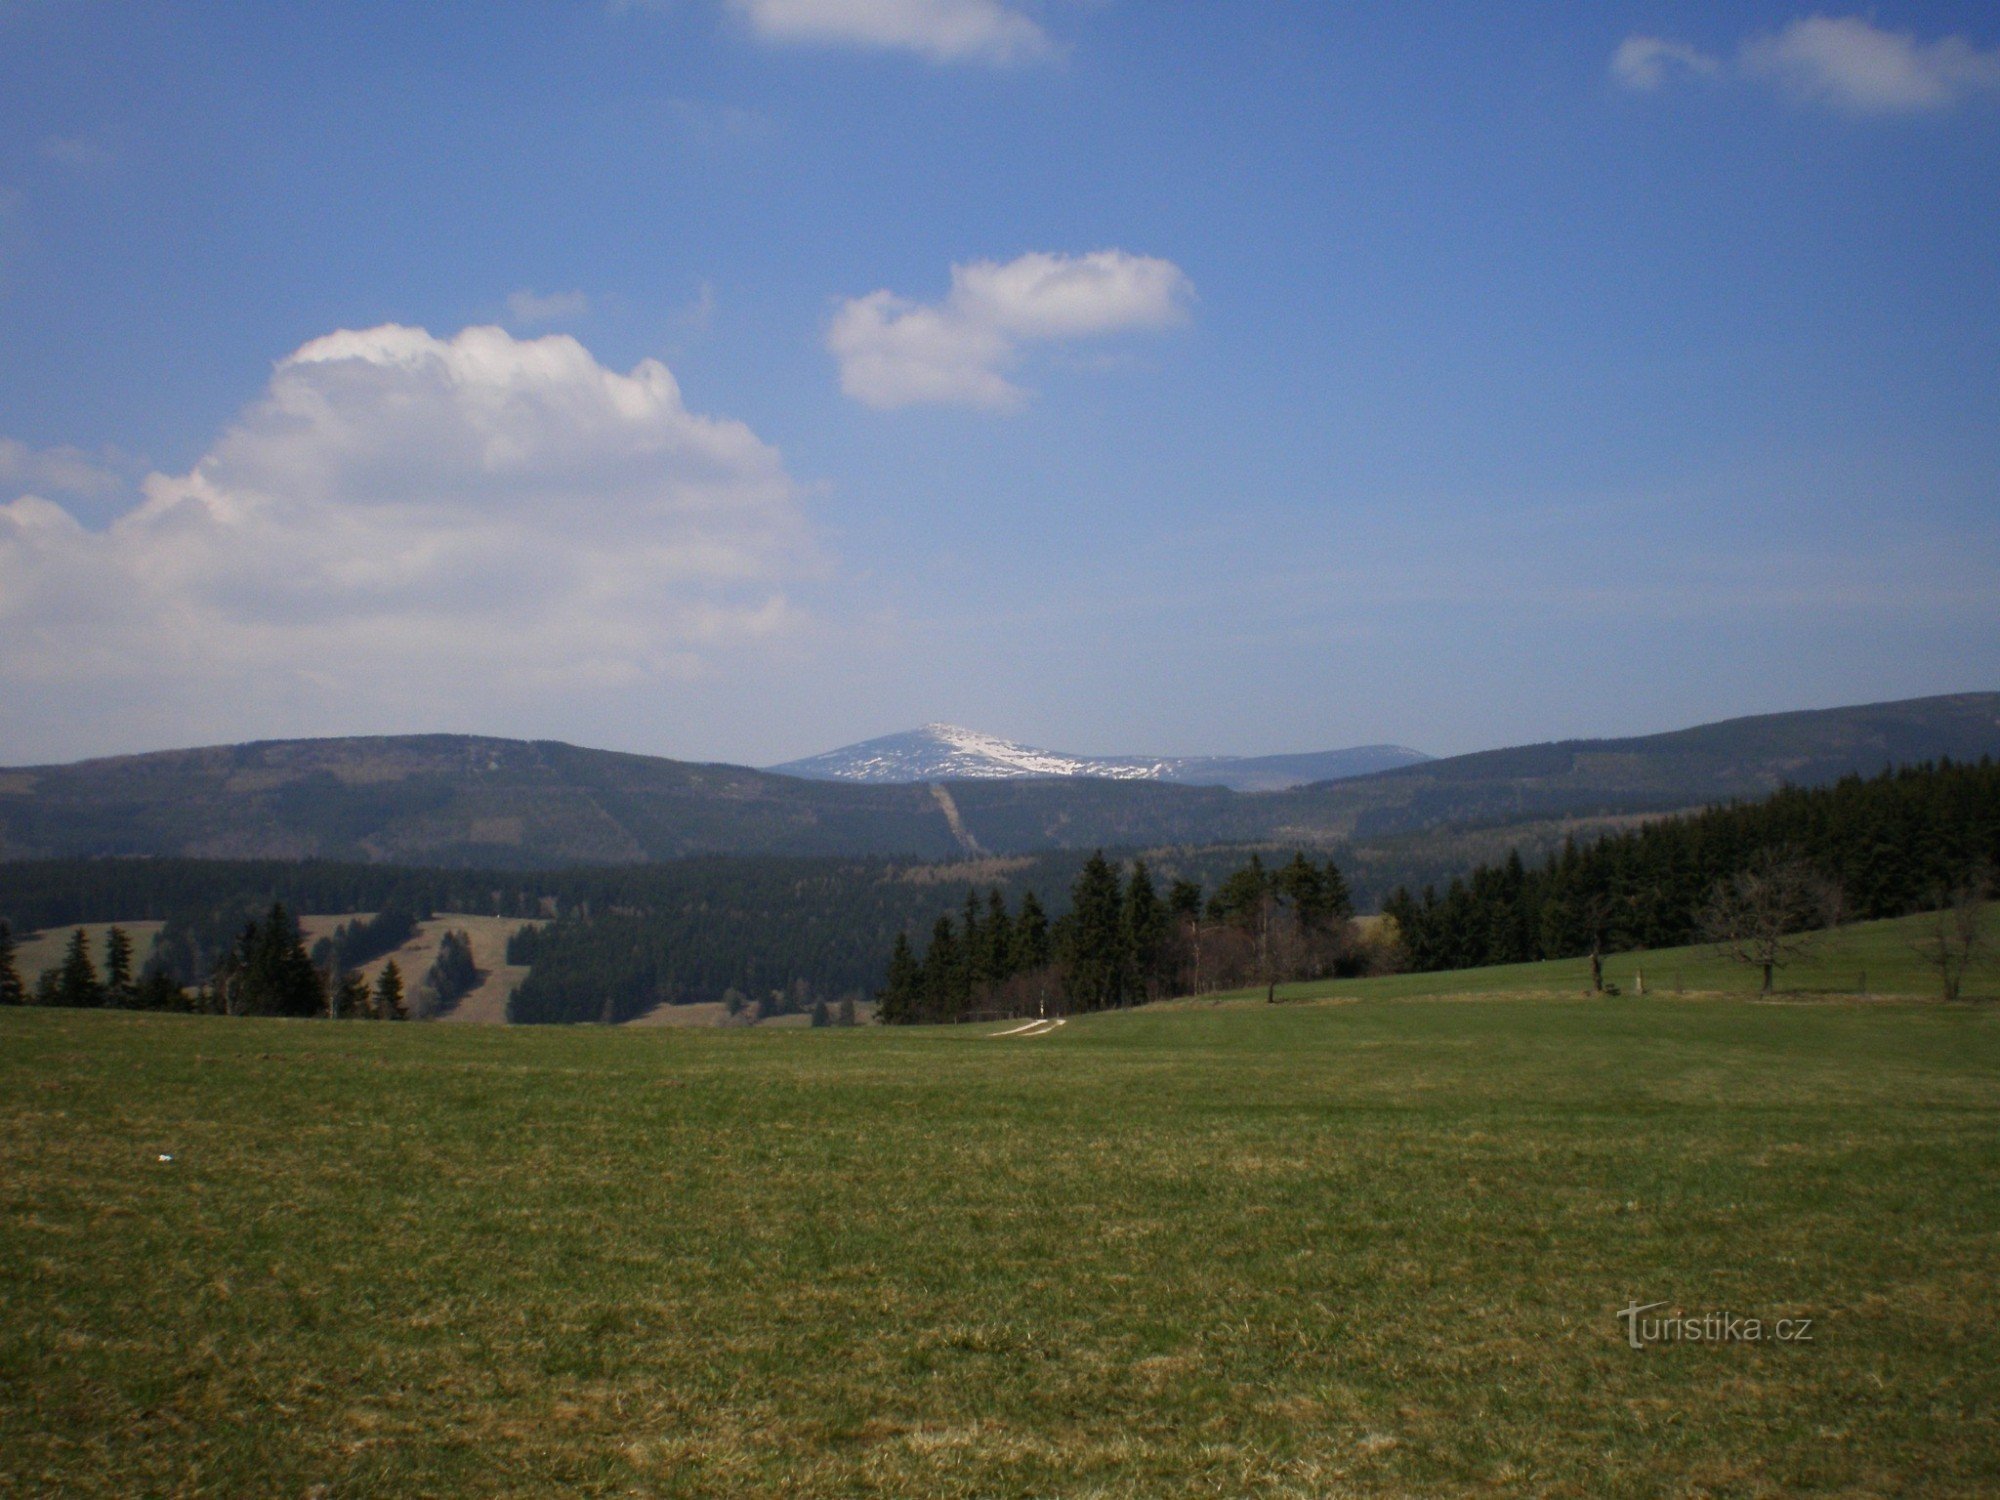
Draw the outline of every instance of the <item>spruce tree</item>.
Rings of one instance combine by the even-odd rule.
[[[896,936],[890,959],[885,986],[878,996],[878,1017],[884,1024],[908,1024],[917,1020],[921,997],[922,974],[906,934],[899,931]]]
[[[56,992],[58,1005],[73,1008],[99,1007],[104,1003],[104,991],[89,953],[87,932],[79,927],[72,935],[57,977]]]
[[[1409,968],[1421,971],[1428,967],[1425,961],[1427,946],[1423,922],[1422,908],[1406,886],[1399,886],[1383,901],[1382,914],[1388,924]]]
[[[407,1018],[402,977],[398,965],[391,959],[379,974],[374,991],[374,1007],[377,1019],[401,1021]]]
[[[1325,897],[1330,918],[1335,921],[1346,921],[1354,916],[1354,907],[1352,894],[1343,874],[1333,860],[1329,859],[1324,866],[1323,875]]]
[[[983,964],[990,983],[1003,983],[1016,972],[1014,961],[1014,928],[1001,891],[996,887],[989,893],[983,926],[985,943]]]
[[[1202,890],[1198,882],[1182,877],[1175,880],[1169,890],[1167,904],[1174,936],[1173,955],[1178,968],[1176,983],[1188,991],[1199,992],[1203,982]]]
[[[1171,930],[1171,918],[1167,908],[1158,897],[1145,863],[1137,860],[1127,887],[1125,903],[1125,925],[1134,978],[1134,1000],[1152,999],[1166,981],[1165,964]]]
[[[16,944],[9,924],[0,919],[0,1006],[20,1006],[27,1002],[27,992],[17,968],[16,957]]]
[[[1272,887],[1290,906],[1294,920],[1303,932],[1321,931],[1331,920],[1332,909],[1322,870],[1301,852],[1295,852],[1293,861],[1273,875]]]
[[[1049,923],[1045,912],[1033,890],[1023,894],[1019,914],[1014,920],[1012,937],[1013,943],[1010,965],[1014,973],[1032,973],[1049,968],[1054,956]]]
[[[1110,1008],[1124,1003],[1130,990],[1130,951],[1124,915],[1124,895],[1116,872],[1100,851],[1094,852],[1073,885],[1070,919],[1066,926],[1067,995],[1074,1009],[1082,1011]]]
[[[1259,855],[1253,853],[1248,863],[1227,877],[1221,884],[1209,907],[1210,918],[1233,924],[1252,932],[1259,930],[1268,918],[1268,905],[1273,893],[1272,878],[1265,868]]]
[[[964,957],[949,916],[941,916],[936,922],[922,966],[922,998],[919,1009],[919,1018],[926,1021],[955,1021],[962,1010],[967,989]]]
[[[132,1003],[137,1009],[157,1011],[184,1011],[190,1008],[188,997],[180,984],[158,962],[148,962],[134,988]]]
[[[423,987],[439,1009],[448,1008],[477,986],[480,979],[467,933],[447,931],[442,938],[437,955],[423,982]]]
[[[322,977],[302,944],[295,921],[282,905],[274,902],[263,921],[251,920],[214,974],[214,983],[227,1014],[313,1016],[322,1013],[326,1003]]]
[[[367,1015],[369,1002],[368,986],[357,970],[347,970],[331,987],[330,1013],[336,1019],[361,1017]]]
[[[108,931],[106,938],[106,964],[104,987],[107,1004],[122,1006],[130,1003],[133,997],[133,981],[132,966],[133,946],[130,938],[121,928],[114,925]]]
[[[962,909],[962,942],[960,958],[964,971],[964,987],[968,996],[980,990],[994,978],[988,969],[989,949],[981,905],[975,891],[968,887]]]

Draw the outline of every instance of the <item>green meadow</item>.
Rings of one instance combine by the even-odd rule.
[[[1839,998],[1428,998],[1464,976],[1428,976],[1298,1004],[1195,1004],[1078,1018],[1046,1038],[993,1038],[993,1028],[708,1031],[393,1026],[32,1010],[0,1014],[0,1492],[29,1495],[1210,1496],[1993,1495],[2000,1479],[2000,1007]],[[1665,1312],[1811,1320],[1808,1340],[1627,1344],[1618,1309],[1657,1301]]]
[[[1856,923],[1821,934],[1804,957],[1778,971],[1773,999],[1892,998],[1930,999],[1941,995],[1939,977],[1920,951],[1926,934],[1936,932],[1936,916],[1920,916]],[[1585,995],[1590,990],[1589,959],[1577,958],[1459,970],[1280,985],[1278,999],[1399,999],[1444,996],[1508,997]],[[1604,956],[1604,978],[1623,998],[1665,997],[1757,998],[1762,976],[1754,969],[1721,956],[1711,947],[1699,945]],[[1961,999],[2000,999],[2000,947],[1993,947],[1967,973]],[[1246,990],[1215,997],[1226,1002],[1265,997],[1263,990]],[[1987,931],[2000,941],[2000,926],[1989,913]]]

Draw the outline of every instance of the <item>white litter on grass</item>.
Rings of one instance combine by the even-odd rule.
[[[1055,1018],[1034,1020],[998,1033],[988,1034],[990,1038],[1019,1036],[1023,1038],[1048,1035],[1055,1029],[1066,1023],[1066,1018]]]
[[[174,1161],[174,1155],[162,1153],[158,1156],[157,1160],[162,1163],[170,1163]]]

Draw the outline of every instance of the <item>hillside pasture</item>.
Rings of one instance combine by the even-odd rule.
[[[1045,1037],[997,1037],[999,1027],[776,1029],[422,1027],[32,1010],[0,1013],[0,1493],[856,1496],[1990,1495],[2000,1489],[2000,1194],[2000,1007],[1845,1001],[1511,999],[1485,1004],[1347,996],[1339,1004],[1171,1007],[1080,1017]],[[1617,1310],[1650,1301],[1682,1314],[1813,1320],[1810,1341],[1628,1344]]]
[[[1772,999],[1931,999],[1939,994],[1938,975],[1919,951],[1920,940],[1937,924],[1935,914],[1850,924],[1824,933],[1806,960],[1778,971]],[[1440,996],[1575,997],[1590,993],[1590,959],[1583,957],[1524,964],[1500,965],[1438,973],[1415,973],[1278,985],[1279,1001],[1376,1000]],[[1620,993],[1609,1001],[1681,997],[1757,998],[1761,977],[1754,968],[1727,959],[1708,945],[1606,955],[1603,975]],[[2000,1000],[2000,905],[1986,920],[1992,947],[1967,976],[1963,1000]],[[1180,1003],[1200,1005],[1265,999],[1263,988],[1224,992]]]
[[[534,925],[520,918],[444,912],[418,924],[412,937],[392,952],[365,963],[357,971],[371,987],[390,962],[395,962],[411,997],[437,958],[444,935],[452,930],[467,934],[482,982],[436,1020],[505,1024],[507,999],[529,972],[528,966],[506,963],[507,939],[523,925]],[[371,919],[375,913],[311,914],[300,917],[301,934],[308,947],[322,937],[329,938],[341,924]]]
[[[31,991],[42,972],[61,967],[75,927],[62,927],[39,932],[16,935],[16,970]],[[134,972],[142,967],[164,922],[158,921],[134,921],[121,923],[97,922],[80,924],[86,933],[88,953],[101,978],[105,968],[107,935],[113,926],[121,927],[132,940]]]
[[[413,937],[393,952],[362,966],[360,973],[371,986],[390,961],[396,962],[407,992],[413,999],[417,987],[436,960],[445,933],[459,930],[469,938],[475,964],[481,975],[481,983],[437,1019],[446,1021],[505,1024],[507,999],[529,972],[528,966],[506,963],[506,940],[526,922],[520,918],[443,912],[419,924]]]

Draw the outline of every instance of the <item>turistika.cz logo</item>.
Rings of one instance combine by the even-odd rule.
[[[1665,1313],[1650,1318],[1646,1315],[1669,1305],[1664,1300],[1631,1305],[1617,1312],[1630,1348],[1641,1349],[1654,1344],[1689,1343],[1755,1343],[1760,1342],[1805,1343],[1814,1341],[1812,1318],[1761,1319],[1717,1310],[1699,1314]]]

